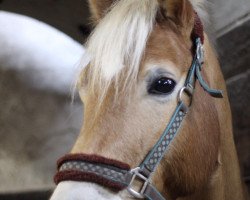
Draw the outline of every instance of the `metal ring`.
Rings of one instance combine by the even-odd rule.
[[[150,180],[146,177],[140,173],[140,167],[138,167],[136,168],[131,170],[130,173],[134,174],[133,175],[131,180],[127,189],[130,194],[134,197],[135,197],[139,199],[144,199],[145,197],[144,193],[147,187],[150,183]],[[141,191],[137,191],[133,188],[133,184],[135,180],[140,180],[143,185],[141,189],[139,190]]]
[[[184,92],[190,97],[190,104],[187,106],[185,107],[190,107],[192,102],[193,90],[192,92],[193,89],[186,86],[185,86],[183,87],[182,87],[178,95],[178,102],[180,103],[184,102],[183,101],[182,97]]]

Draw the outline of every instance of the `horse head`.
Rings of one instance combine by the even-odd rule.
[[[183,197],[183,199],[218,199],[214,197],[222,195],[215,188],[222,188],[225,160],[223,156],[227,149],[234,165],[237,173],[237,160],[232,139],[231,120],[227,97],[225,92],[223,100],[212,96],[221,96],[221,92],[210,88],[219,88],[226,91],[225,84],[215,55],[196,12],[197,1],[191,3],[187,0],[136,0],[104,1],[90,0],[90,6],[96,26],[86,45],[90,61],[88,65],[83,68],[78,81],[79,92],[84,105],[84,122],[79,136],[70,154],[62,158],[59,162],[59,171],[55,178],[58,185],[51,200],[86,199],[129,199],[133,197],[151,199],[175,199]],[[231,144],[233,149],[226,148]]]

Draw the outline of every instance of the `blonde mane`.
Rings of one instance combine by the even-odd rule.
[[[98,90],[100,101],[104,98],[111,84],[113,83],[117,84],[121,77],[121,72],[124,82],[124,89],[131,87],[137,79],[140,64],[148,38],[153,28],[158,5],[157,1],[147,0],[128,0],[124,1],[118,1],[115,3],[107,14],[100,22],[95,29],[87,42],[87,51],[91,60],[88,66],[84,70],[83,76],[88,77],[88,89],[96,93],[96,90]]]
[[[152,31],[157,13],[158,7],[158,0],[121,0],[114,3],[105,17],[98,24],[89,38],[86,44],[88,56],[91,58],[88,66],[84,68],[80,78],[80,80],[87,79],[88,90],[94,94],[98,94],[99,102],[101,103],[106,95],[112,83],[117,95],[119,90],[119,94],[123,93],[132,87],[136,83],[142,58],[144,53],[148,38]],[[201,0],[191,2],[196,5],[200,4]],[[123,86],[121,87],[121,82]]]

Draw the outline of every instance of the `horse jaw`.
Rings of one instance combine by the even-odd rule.
[[[70,181],[67,181],[59,183],[52,196],[50,200],[98,200],[122,200],[122,198],[117,194],[115,194],[109,191],[102,187],[92,183],[78,182]]]

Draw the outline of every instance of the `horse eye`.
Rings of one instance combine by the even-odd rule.
[[[166,77],[161,77],[163,78],[158,79],[152,83],[148,90],[148,91],[150,94],[163,95],[170,94],[174,89],[176,85],[176,82],[175,81],[171,79]]]

